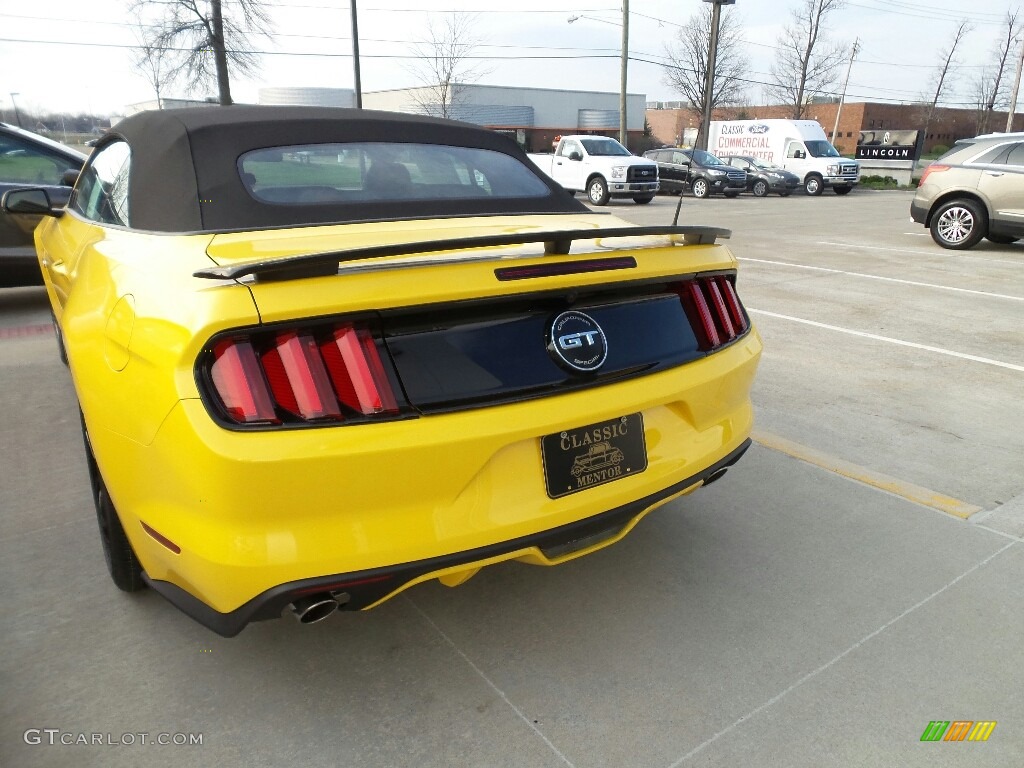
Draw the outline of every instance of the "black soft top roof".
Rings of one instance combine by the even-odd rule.
[[[142,112],[120,121],[102,140],[95,150],[121,137],[131,148],[129,203],[132,228],[160,232],[200,232],[260,229],[336,222],[494,214],[579,212],[588,210],[533,167],[523,151],[507,136],[470,124],[421,116],[366,110],[313,107],[263,106],[215,106]],[[381,141],[465,146],[495,151],[517,158],[545,183],[552,194],[539,198],[505,199],[483,198],[457,200],[365,201],[353,204],[274,205],[256,200],[244,187],[237,166],[238,157],[251,150],[292,145]]]

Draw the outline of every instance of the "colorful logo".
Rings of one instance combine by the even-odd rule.
[[[938,741],[974,741],[978,742],[987,741],[997,725],[997,721],[930,721],[920,740],[933,742]]]

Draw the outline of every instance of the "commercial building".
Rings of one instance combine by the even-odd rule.
[[[842,154],[854,155],[860,131],[924,129],[928,105],[901,105],[866,102],[849,102],[842,105],[839,124],[833,143]],[[647,105],[646,118],[657,145],[681,145],[686,143],[685,137],[700,126],[700,115],[692,110],[682,108],[676,103],[655,103]],[[976,109],[954,109],[937,107],[932,117],[922,150],[928,152],[937,145],[951,146],[957,139],[972,137],[982,132],[980,111]],[[748,106],[716,109],[713,115],[714,120],[790,118],[792,106]],[[809,103],[803,118],[818,121],[831,138],[839,103]],[[989,118],[987,132],[1005,130],[1007,111],[994,111]],[[1015,124],[1019,130],[1024,123],[1024,114],[1015,114]]]

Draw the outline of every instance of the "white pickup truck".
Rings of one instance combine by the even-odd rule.
[[[584,191],[592,205],[605,205],[611,197],[630,197],[638,204],[646,204],[652,200],[659,188],[657,165],[649,160],[632,155],[624,146],[614,139],[602,136],[572,135],[561,138],[553,154],[528,154],[538,168],[570,192]]]

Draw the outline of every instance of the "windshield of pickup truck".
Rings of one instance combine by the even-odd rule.
[[[617,141],[613,139],[604,137],[595,137],[581,140],[588,154],[592,156],[631,156],[630,151]]]
[[[820,158],[835,157],[840,157],[839,152],[827,141],[821,140],[805,141],[808,153],[812,156]]]

